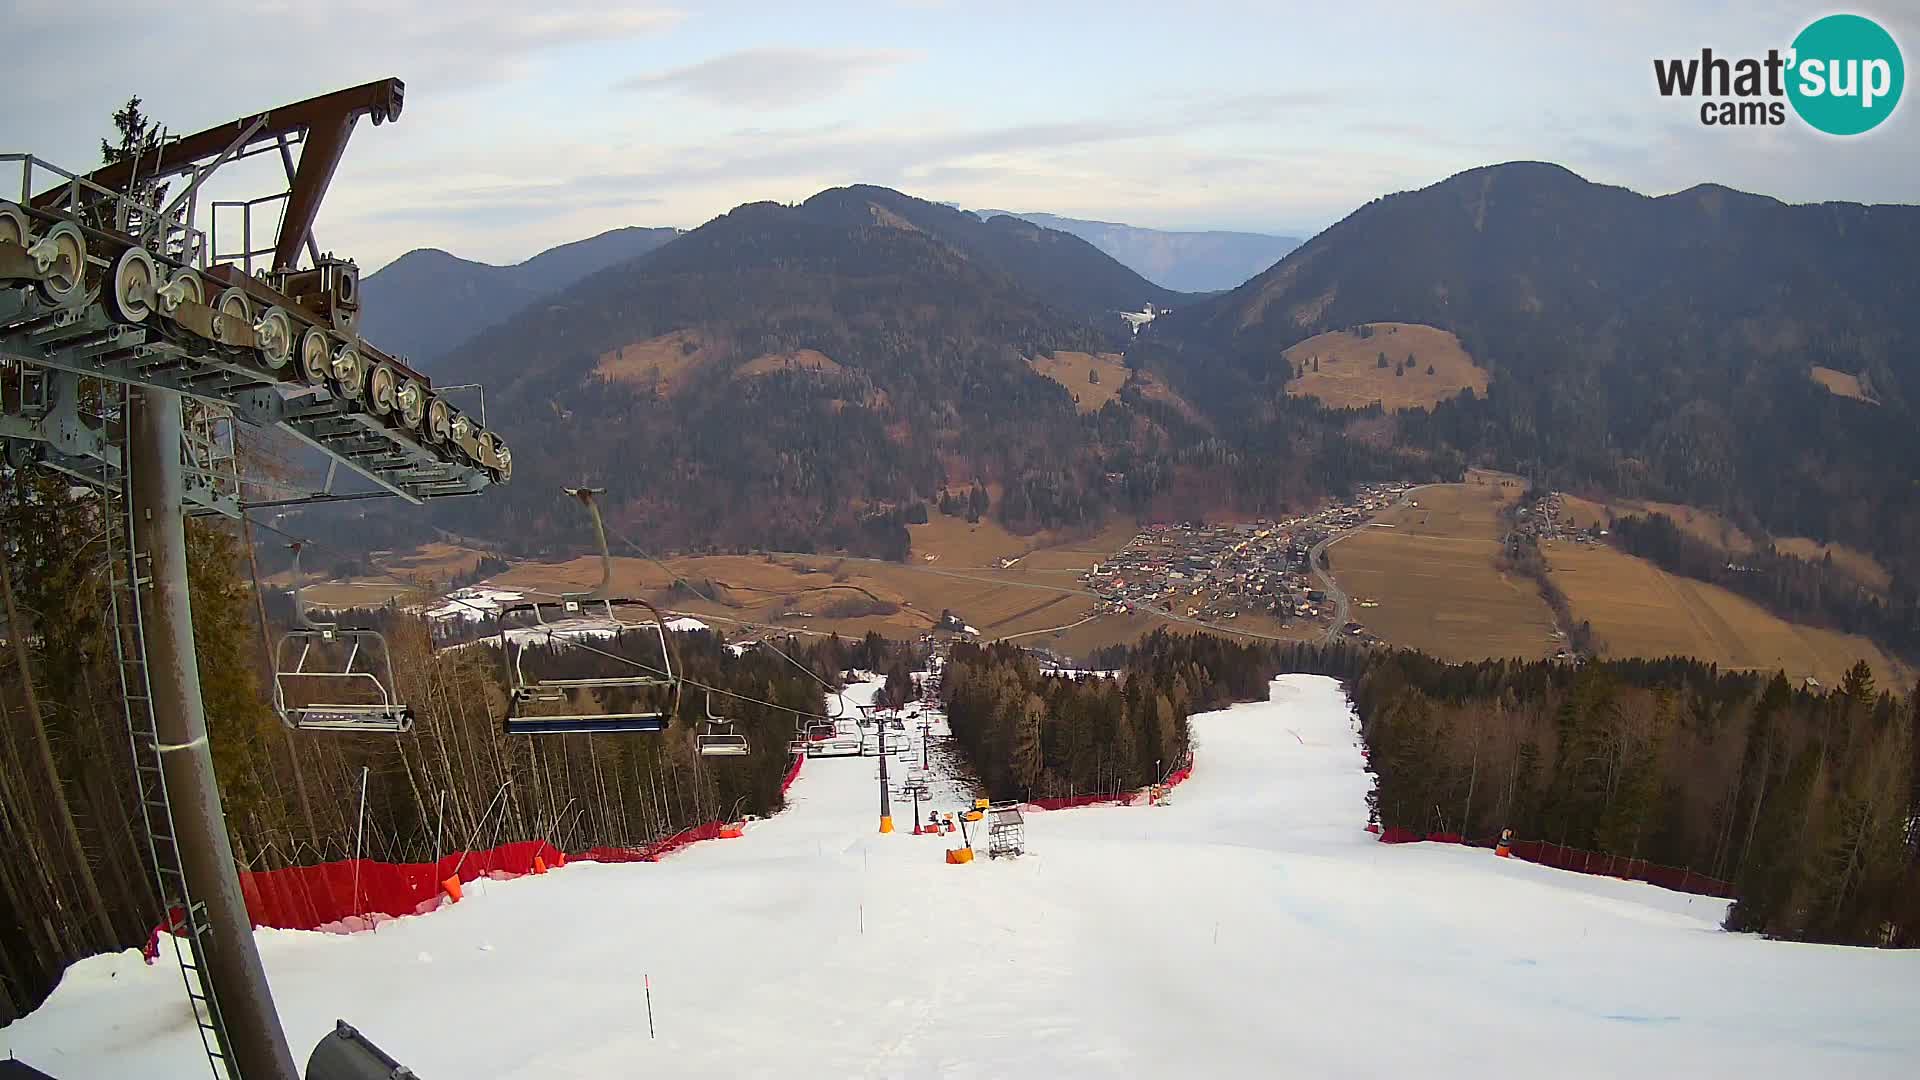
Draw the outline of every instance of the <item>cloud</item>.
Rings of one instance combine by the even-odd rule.
[[[200,0],[193,6],[192,55],[219,58],[219,75],[211,82],[180,74],[162,58],[183,38],[179,12],[169,4],[129,4],[124,0],[19,0],[6,14],[10,42],[33,42],[33,48],[13,50],[8,59],[9,98],[7,150],[30,150],[66,163],[85,164],[95,156],[94,140],[110,111],[134,93],[146,100],[149,113],[180,133],[223,122],[238,115],[395,75],[407,81],[409,113],[418,103],[498,88],[536,73],[544,56],[560,51],[665,34],[685,20],[684,12],[660,5],[610,6],[596,0],[460,0],[334,0],[318,5],[279,0]]]
[[[907,51],[821,48],[762,48],[737,51],[666,71],[634,76],[617,83],[615,89],[646,92],[673,91],[717,105],[770,108],[821,100],[845,92],[873,76],[918,57]]]

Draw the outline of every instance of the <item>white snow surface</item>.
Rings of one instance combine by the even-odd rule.
[[[652,865],[572,864],[547,876],[473,884],[461,904],[350,936],[263,930],[257,936],[297,1060],[342,1016],[426,1080],[644,1076],[762,1077],[1459,1076],[1914,1076],[1920,1053],[1920,954],[1778,943],[1718,930],[1726,903],[1617,880],[1566,873],[1443,844],[1380,845],[1361,830],[1367,787],[1351,711],[1333,680],[1285,675],[1265,702],[1194,717],[1198,767],[1166,807],[1088,808],[1027,818],[1028,854],[1018,860],[945,865],[946,840],[911,835],[911,805],[893,807],[897,833],[877,834],[876,758],[808,760],[783,812],[734,840],[706,842]],[[131,952],[80,961],[44,1007],[0,1033],[0,1049],[65,1079],[206,1076],[171,950],[152,968]],[[959,810],[971,792],[952,779],[935,786],[942,810]],[[656,1038],[649,1038],[642,976],[651,977]],[[872,681],[848,695],[870,701]]]
[[[449,593],[443,603],[427,610],[426,615],[432,621],[460,620],[477,621],[492,616],[508,605],[526,599],[523,593],[480,587],[468,587]]]

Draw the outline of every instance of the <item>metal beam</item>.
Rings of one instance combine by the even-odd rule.
[[[284,212],[275,248],[272,269],[279,271],[293,270],[297,264],[302,247],[309,242],[312,226],[318,214],[319,207],[345,149],[357,118],[357,114],[344,114],[335,120],[309,128]]]
[[[129,421],[128,456],[136,461],[130,493],[135,524],[135,551],[146,553],[151,582],[136,589],[144,612],[145,644],[155,725],[183,870],[190,895],[205,905],[211,943],[204,971],[224,1016],[235,1065],[246,1080],[299,1080],[274,1005],[241,893],[212,759],[192,631],[186,560],[183,478],[179,452],[182,424],[182,397],[171,391],[150,387],[138,389]]]
[[[139,172],[141,181],[162,180],[188,172],[197,164],[216,157],[232,145],[237,135],[258,124],[252,143],[339,124],[342,120],[370,114],[378,122],[398,118],[404,102],[404,84],[399,78],[388,78],[276,108],[166,142],[155,160],[142,163]],[[116,191],[126,192],[133,182],[136,163],[130,160],[107,165],[83,177],[87,182]],[[35,207],[47,208],[57,204],[68,186],[64,184],[33,199]]]

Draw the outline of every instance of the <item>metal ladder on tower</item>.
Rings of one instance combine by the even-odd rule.
[[[194,902],[184,874],[166,785],[146,657],[144,626],[138,591],[151,582],[149,554],[137,550],[131,496],[131,455],[122,454],[121,486],[102,489],[110,585],[109,593],[115,651],[142,814],[166,925],[211,1071],[216,1080],[236,1080],[240,1076],[232,1059],[222,1011],[205,976],[206,958],[213,946],[203,904]],[[119,391],[122,422],[127,416],[132,394],[125,385],[103,388]]]

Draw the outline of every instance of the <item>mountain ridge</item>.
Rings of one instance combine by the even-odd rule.
[[[470,260],[438,248],[413,249],[361,281],[361,331],[369,341],[407,359],[432,375],[440,358],[474,334],[507,318],[542,298],[610,265],[648,253],[679,235],[680,229],[627,226],[550,248],[515,264],[497,265]]]
[[[1074,218],[1046,213],[979,209],[973,213],[987,220],[1000,216],[1016,218],[1081,237],[1156,284],[1186,293],[1209,293],[1232,289],[1269,267],[1302,242],[1299,237],[1230,230],[1160,230],[1116,222]]]
[[[1557,164],[1515,162],[1467,170],[1430,186],[1373,199],[1231,293],[1189,304],[1149,324],[1129,359],[1157,370],[1230,429],[1251,422],[1294,373],[1277,359],[1284,349],[1317,333],[1385,320],[1425,324],[1454,332],[1492,378],[1485,400],[1443,402],[1430,413],[1394,418],[1398,445],[1451,451],[1530,475],[1540,482],[1690,503],[1753,518],[1775,534],[1846,540],[1904,568],[1906,580],[1920,580],[1920,498],[1906,473],[1920,456],[1911,403],[1920,402],[1920,290],[1905,253],[1920,247],[1920,206],[1835,203],[1793,205],[1711,184],[1657,197],[1590,182]],[[1878,409],[1822,392],[1810,379],[1813,365],[1866,376],[1883,399]]]

